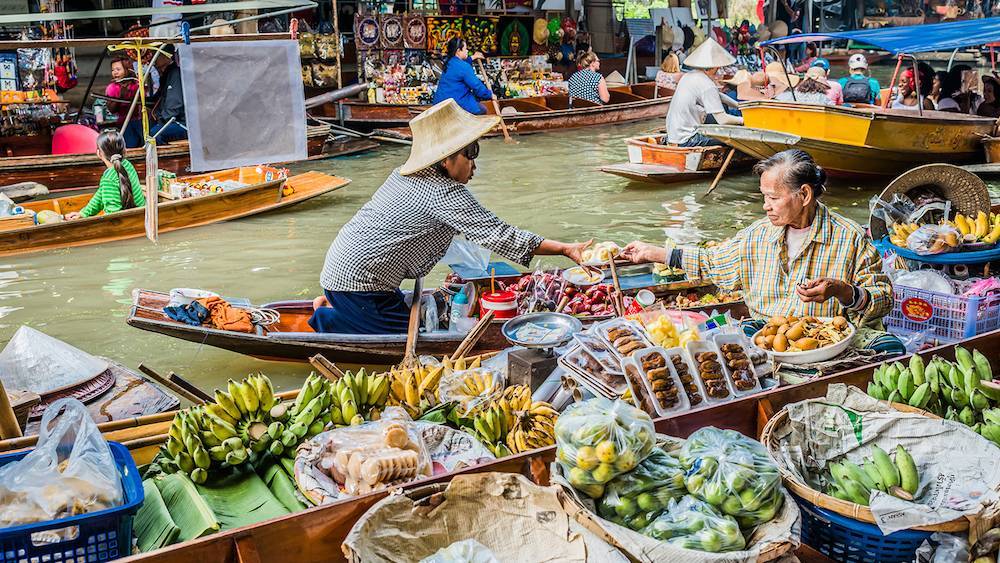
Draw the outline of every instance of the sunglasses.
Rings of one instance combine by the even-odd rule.
[[[461,154],[470,160],[475,160],[479,156],[480,150],[480,144],[476,141],[462,150],[460,154]]]

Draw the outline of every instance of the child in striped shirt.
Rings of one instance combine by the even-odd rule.
[[[124,158],[125,146],[124,139],[117,131],[110,129],[102,132],[97,139],[97,154],[102,160],[107,168],[100,180],[98,189],[90,201],[81,211],[67,214],[66,219],[75,219],[94,216],[100,213],[108,214],[146,205],[141,182],[135,169],[129,161]]]

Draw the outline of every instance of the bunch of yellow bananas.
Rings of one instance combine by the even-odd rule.
[[[505,441],[508,448],[514,453],[519,453],[553,445],[555,441],[554,425],[559,415],[557,411],[548,403],[539,401],[532,403],[528,410],[519,412],[515,424],[510,428]]]
[[[387,372],[390,383],[390,394],[388,404],[394,406],[402,406],[413,418],[417,418],[428,409],[440,403],[438,391],[438,386],[442,377],[453,372],[480,367],[482,358],[477,356],[469,361],[463,358],[454,361],[446,356],[439,365],[433,366],[424,365],[414,366],[395,366]]]
[[[954,221],[946,221],[945,223],[956,227],[963,234],[963,239],[967,242],[985,242],[991,244],[995,244],[1000,238],[1000,215],[993,213],[986,213],[981,211],[974,217],[967,217],[960,213],[956,215]]]
[[[911,223],[907,224],[901,223],[894,223],[891,228],[893,232],[890,236],[890,242],[897,246],[905,248],[907,247],[907,240],[910,235],[920,227],[917,223]]]

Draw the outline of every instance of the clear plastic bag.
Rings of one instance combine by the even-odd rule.
[[[596,398],[571,405],[558,419],[555,426],[558,461],[566,472],[569,483],[592,498],[598,498],[604,495],[604,485],[618,475],[630,471],[648,456],[655,444],[655,434],[652,420],[648,414],[619,400],[612,401],[604,398]]]
[[[725,514],[735,517],[742,527],[748,528],[773,519],[780,509],[783,498],[780,486],[780,476],[776,466],[760,443],[732,430],[722,430],[712,427],[705,427],[692,434],[681,448],[680,459],[688,469],[686,485],[689,492],[696,497],[709,503]]]
[[[42,418],[37,446],[23,458],[0,467],[0,527],[43,522],[97,511],[120,505],[123,501],[123,492],[118,469],[110,449],[84,405],[76,399],[59,399],[47,408]]]
[[[927,224],[921,226],[907,237],[907,247],[918,254],[923,255],[931,255],[945,253],[958,249],[962,240],[962,234],[955,228],[948,225],[939,225]]]
[[[679,501],[671,500],[668,509],[641,531],[644,535],[688,549],[710,552],[722,552],[742,550],[746,545],[746,541],[736,520],[729,516],[721,514],[710,505],[691,496],[685,496]]]
[[[457,541],[446,547],[442,548],[430,556],[423,559],[419,563],[500,563],[494,553],[486,546],[474,539],[468,539]]]
[[[597,504],[598,513],[601,517],[637,531],[644,528],[669,507],[669,502],[687,494],[685,483],[685,470],[679,460],[659,448],[654,448],[648,457],[633,470],[618,476],[605,485],[605,494]]]
[[[324,450],[316,463],[316,467],[331,478],[350,495],[360,495],[398,483],[403,483],[432,474],[431,458],[424,440],[411,422],[403,420],[383,419],[359,425],[336,428],[318,435],[311,440],[324,444]]]
[[[506,385],[505,376],[499,372],[485,367],[473,368],[474,369],[452,371],[441,378],[438,389],[441,403],[455,402],[459,404],[458,411],[461,416],[468,416],[477,412],[479,408],[499,397]]]

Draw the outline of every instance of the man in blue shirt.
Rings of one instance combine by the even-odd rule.
[[[450,98],[455,100],[464,110],[475,115],[485,114],[485,110],[479,101],[492,99],[495,95],[476,75],[468,60],[470,56],[466,42],[460,38],[452,38],[447,44],[447,51],[444,69],[439,81],[433,100],[434,105]],[[482,59],[483,55],[478,52],[472,55],[472,60]]]
[[[849,59],[849,67],[850,73],[848,77],[839,78],[839,83],[843,91],[843,97],[844,103],[880,104],[880,84],[876,79],[868,77],[865,73],[868,69],[868,63],[863,54],[855,53]]]

